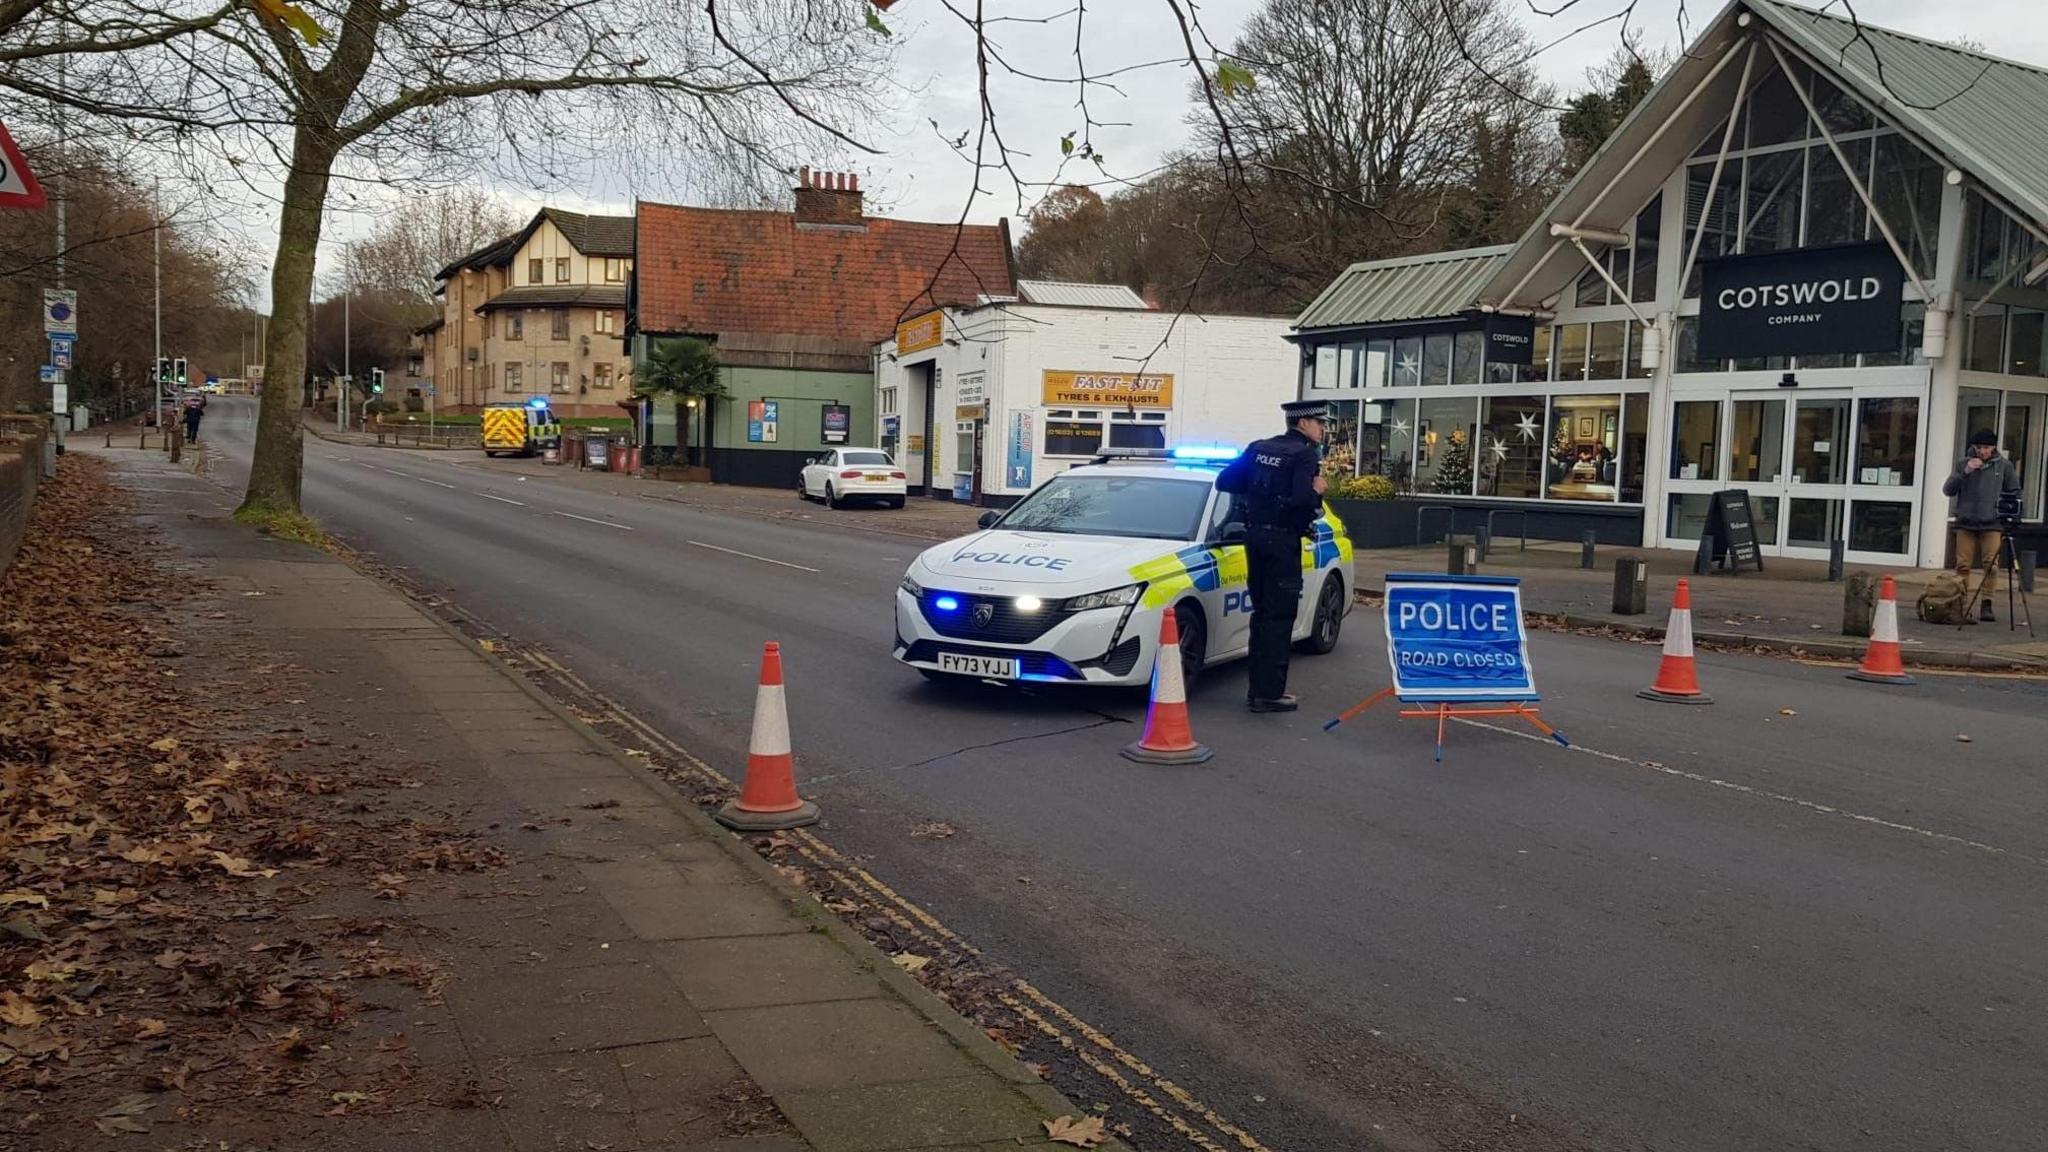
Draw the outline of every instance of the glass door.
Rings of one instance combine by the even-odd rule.
[[[1789,466],[1786,475],[1780,554],[1826,559],[1833,541],[1844,538],[1849,492],[1853,400],[1848,393],[1807,393],[1803,391],[1789,400],[1787,434]]]

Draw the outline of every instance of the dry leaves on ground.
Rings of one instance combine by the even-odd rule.
[[[1051,1141],[1083,1148],[1095,1148],[1111,1139],[1104,1120],[1098,1116],[1075,1117],[1062,1116],[1043,1122]]]

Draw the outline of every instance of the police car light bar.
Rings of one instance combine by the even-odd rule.
[[[1098,462],[1125,460],[1164,460],[1170,458],[1168,451],[1163,448],[1110,447],[1099,450],[1094,459]]]
[[[1239,454],[1238,449],[1222,446],[1202,446],[1188,445],[1174,448],[1171,453],[1172,458],[1180,460],[1211,461],[1233,461]]]
[[[543,410],[549,408],[550,404],[547,398],[538,396],[534,396],[527,401],[527,407],[537,410]]]

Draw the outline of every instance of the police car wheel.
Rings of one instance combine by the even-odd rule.
[[[1344,592],[1342,578],[1332,574],[1323,584],[1319,593],[1308,636],[1299,643],[1299,649],[1306,653],[1320,655],[1332,652],[1337,645],[1344,613]]]
[[[1191,691],[1204,666],[1206,655],[1206,622],[1198,605],[1190,600],[1176,605],[1174,609],[1179,636],[1184,686]]]

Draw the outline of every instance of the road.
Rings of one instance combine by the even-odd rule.
[[[743,762],[761,642],[782,642],[802,786],[828,813],[825,838],[1269,1149],[1297,1152],[1367,1148],[1828,1149],[2039,1149],[2048,1146],[2048,688],[2034,681],[1929,676],[1913,689],[1854,684],[1837,670],[1732,655],[1702,658],[1712,708],[1639,702],[1656,650],[1589,637],[1538,633],[1531,645],[1548,716],[1574,739],[1574,750],[1473,724],[1454,726],[1445,763],[1431,762],[1433,726],[1373,713],[1326,735],[1320,721],[1385,683],[1383,638],[1369,614],[1354,614],[1337,654],[1295,662],[1306,710],[1292,717],[1245,715],[1241,669],[1217,670],[1194,696],[1196,734],[1217,753],[1203,769],[1144,769],[1116,758],[1143,706],[1127,696],[944,689],[892,664],[890,594],[919,541],[808,524],[746,520],[489,470],[474,456],[355,448],[307,440],[306,507],[338,536],[559,660],[706,760],[734,772]],[[246,468],[253,404],[216,400],[204,430],[226,451],[224,479]],[[909,835],[933,819],[958,829],[943,841]]]

